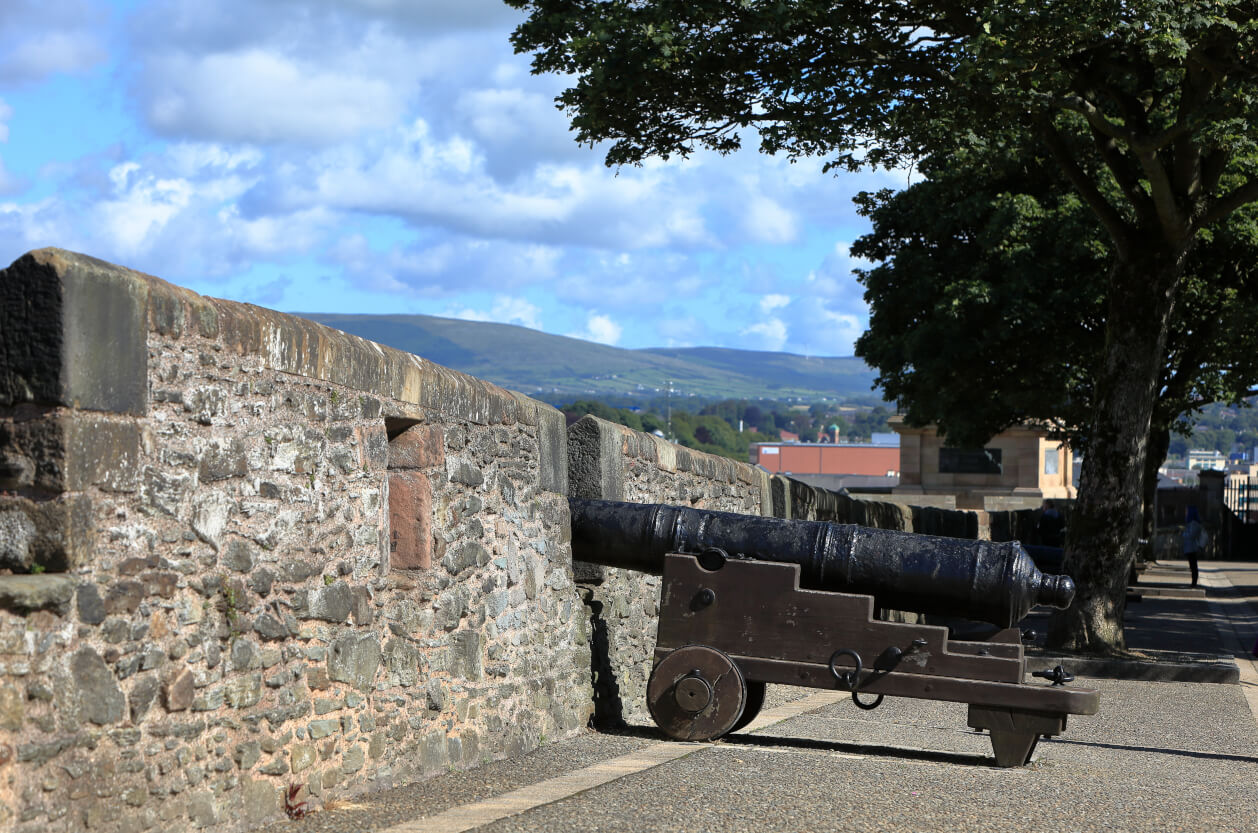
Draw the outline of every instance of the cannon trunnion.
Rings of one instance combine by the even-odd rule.
[[[1060,684],[1073,678],[1063,672],[1055,684],[1024,684],[1025,664],[1019,630],[1011,627],[982,642],[951,640],[945,627],[878,621],[870,596],[800,589],[798,565],[730,559],[699,558],[688,554],[666,555],[654,668],[648,687],[648,708],[663,732],[679,740],[711,740],[750,724],[763,704],[766,682],[851,692],[858,707],[875,708],[885,695],[969,703],[969,726],[990,732],[997,766],[1008,767],[1027,764],[1040,737],[1061,734],[1069,714],[1090,715],[1099,711],[1099,692]]]

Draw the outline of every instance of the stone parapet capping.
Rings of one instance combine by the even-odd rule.
[[[155,277],[69,251],[51,248],[29,252],[6,269],[0,285],[0,407],[28,403],[136,415],[146,414],[149,394],[147,332],[172,337],[195,334],[237,354],[260,357],[265,368],[372,393],[402,406],[414,405],[444,416],[483,425],[520,422],[529,425],[547,422],[546,441],[562,443],[563,420],[555,409],[519,394],[415,356],[294,316],[247,304],[204,297]],[[540,472],[548,491],[565,492],[564,468],[553,466]]]
[[[955,538],[1001,541],[1014,540],[1033,541],[1037,510],[967,510],[913,505],[906,499],[900,501],[866,498],[816,487],[787,476],[773,475],[771,485],[773,514],[778,517],[806,520],[818,520]]]

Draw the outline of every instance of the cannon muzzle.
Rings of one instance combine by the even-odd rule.
[[[824,522],[789,520],[664,505],[570,499],[574,559],[660,575],[667,552],[697,554],[720,549],[727,557],[799,564],[801,588],[872,595],[878,607],[965,618],[1011,628],[1035,606],[1069,607],[1075,588],[1069,576],[1043,575],[1019,543],[964,540]]]

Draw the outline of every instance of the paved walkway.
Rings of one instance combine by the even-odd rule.
[[[989,739],[966,728],[966,706],[891,697],[874,712],[859,711],[842,694],[773,688],[764,714],[746,731],[710,745],[667,742],[651,727],[636,727],[624,735],[584,734],[513,761],[502,761],[371,796],[364,804],[317,812],[300,821],[275,826],[272,833],[417,833],[472,830],[500,833],[511,831],[939,831],[1253,831],[1258,828],[1258,667],[1248,655],[1258,637],[1258,564],[1204,564],[1202,598],[1155,597],[1152,589],[1163,585],[1171,592],[1188,583],[1186,564],[1159,563],[1141,582],[1150,588],[1143,601],[1129,605],[1127,623],[1134,649],[1237,654],[1239,685],[1079,678],[1079,683],[1102,690],[1100,714],[1073,718],[1062,737],[1040,743],[1033,765],[1012,770],[992,767]]]

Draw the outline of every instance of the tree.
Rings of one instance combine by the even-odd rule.
[[[870,327],[857,343],[857,354],[879,370],[878,384],[897,401],[910,425],[936,424],[952,444],[978,447],[1007,427],[1028,421],[1044,424],[1081,447],[1093,398],[1091,373],[1104,347],[1105,274],[1109,259],[1101,226],[1067,187],[1054,177],[1050,161],[1024,150],[927,158],[920,167],[926,179],[899,193],[861,194],[862,212],[872,220],[873,231],[854,242],[852,252],[880,264],[860,273],[871,309]],[[1258,381],[1258,336],[1248,324],[1258,300],[1258,228],[1252,207],[1236,212],[1190,253],[1182,296],[1192,300],[1178,304],[1171,320],[1158,398],[1152,419],[1143,488],[1143,538],[1151,540],[1157,474],[1176,428],[1186,430],[1200,409],[1212,401],[1239,402]]]
[[[1102,227],[1114,259],[1106,280],[1105,346],[1096,368],[1081,490],[1072,519],[1066,563],[1079,585],[1075,602],[1053,629],[1057,646],[1109,653],[1124,648],[1121,619],[1140,518],[1140,493],[1170,320],[1182,287],[1187,257],[1202,234],[1258,196],[1251,125],[1258,120],[1258,4],[1253,0],[862,0],[506,0],[530,15],[512,34],[516,50],[534,52],[534,72],[560,72],[575,79],[559,99],[582,143],[609,142],[606,159],[612,166],[708,148],[727,153],[739,147],[745,132],[756,131],[763,152],[828,156],[829,166],[903,165],[925,155],[1001,142],[1014,128],[1046,152]]]
[[[875,383],[894,401],[910,426],[936,425],[952,445],[978,447],[1011,425],[1037,421],[1076,441],[1087,422],[1092,369],[1103,346],[1104,280],[1108,257],[1098,224],[1070,189],[1056,177],[1052,162],[1027,154],[996,152],[939,154],[918,164],[925,179],[898,193],[861,194],[856,200],[874,228],[852,244],[852,254],[878,264],[858,273],[870,310],[870,326],[857,342],[856,353],[879,372]]]

